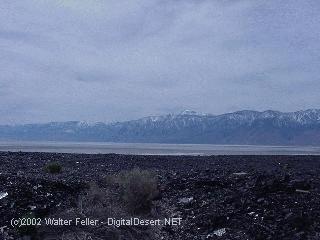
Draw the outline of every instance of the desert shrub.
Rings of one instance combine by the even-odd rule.
[[[126,219],[132,217],[131,211],[136,211],[135,213],[139,214],[151,208],[152,199],[157,193],[157,182],[155,177],[149,172],[136,169],[132,171],[110,174],[101,179],[101,181],[87,183],[84,191],[79,193],[77,205],[71,208],[61,210],[50,217],[66,219],[74,219],[78,217],[83,218],[87,217],[91,219],[98,219],[102,222],[95,226],[83,226],[61,227],[46,225],[41,226],[38,231],[39,239],[47,240],[56,239],[107,239],[111,240],[126,239],[134,240],[151,239],[158,239],[159,234],[157,226],[143,229],[139,226],[129,226],[126,228],[119,228],[112,226],[106,224],[109,218]]]
[[[34,213],[30,212],[25,215],[22,216],[23,220],[24,218],[27,223],[28,221],[28,224],[21,226],[18,228],[17,228],[19,235],[24,237],[27,239],[34,239],[37,233],[37,231],[36,227],[34,223],[37,223],[37,218],[36,218]],[[31,223],[33,224],[30,224]]]
[[[98,186],[96,183],[92,182],[87,186],[89,187],[84,195],[80,195],[79,197],[78,206],[80,213],[84,213],[85,215],[98,217],[100,218],[104,215],[105,209],[106,211],[105,206],[109,204],[106,203],[108,196],[106,191]]]
[[[55,174],[60,173],[62,171],[62,167],[59,163],[55,162],[51,162],[53,163],[50,163],[45,166],[45,170],[50,173]]]
[[[117,181],[120,187],[123,200],[132,212],[139,213],[146,212],[150,211],[152,205],[152,201],[159,193],[157,187],[157,180],[155,176],[150,172],[145,170],[137,169],[132,169],[134,170],[124,172],[118,175]]]

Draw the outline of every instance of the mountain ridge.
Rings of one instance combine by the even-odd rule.
[[[320,109],[308,109],[294,112],[283,112],[271,110],[261,111],[245,110],[217,115],[200,113],[189,110],[184,111],[180,113],[146,117],[138,119],[121,122],[105,123],[100,122],[94,123],[90,123],[83,121],[53,122],[38,124],[6,125],[0,125],[0,140],[43,140],[66,141],[87,141],[120,142],[163,143],[199,143],[222,144],[253,144],[276,145],[320,145]]]

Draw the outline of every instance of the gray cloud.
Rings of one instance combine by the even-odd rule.
[[[239,1],[145,0],[130,0],[118,1],[94,0],[89,2],[84,0],[36,0],[24,1],[12,0],[3,2],[0,8],[0,70],[0,101],[1,123],[39,122],[72,120],[111,121],[131,119],[147,115],[161,114],[187,108],[205,112],[217,113],[245,109],[254,109],[258,110],[271,109],[289,111],[306,108],[318,108],[320,99],[318,92],[320,88],[319,73],[320,5],[317,1],[255,1],[243,0]]]

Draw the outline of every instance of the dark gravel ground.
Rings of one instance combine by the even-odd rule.
[[[137,167],[153,171],[158,177],[161,196],[155,205],[159,207],[162,215],[170,217],[183,217],[182,225],[172,227],[166,226],[161,228],[162,239],[296,239],[320,239],[320,157],[314,156],[164,156],[138,156],[109,154],[104,155],[37,153],[22,153],[0,152],[0,192],[9,194],[0,200],[0,227],[10,234],[17,233],[10,226],[10,219],[21,217],[31,213],[40,217],[47,216],[76,205],[79,193],[83,190],[86,182],[98,182],[106,175]],[[57,175],[44,172],[44,167],[52,161],[61,163],[63,171]]]

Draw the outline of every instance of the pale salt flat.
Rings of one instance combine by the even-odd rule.
[[[144,143],[114,143],[92,142],[64,142],[42,141],[10,141],[6,142],[2,141],[0,144],[0,151],[10,151],[15,152],[19,151],[26,152],[45,152],[68,153],[84,153],[91,154],[98,153],[105,154],[109,153],[124,154],[149,155],[320,155],[320,147],[304,146],[271,146],[249,145],[223,145],[201,144],[166,144]]]

